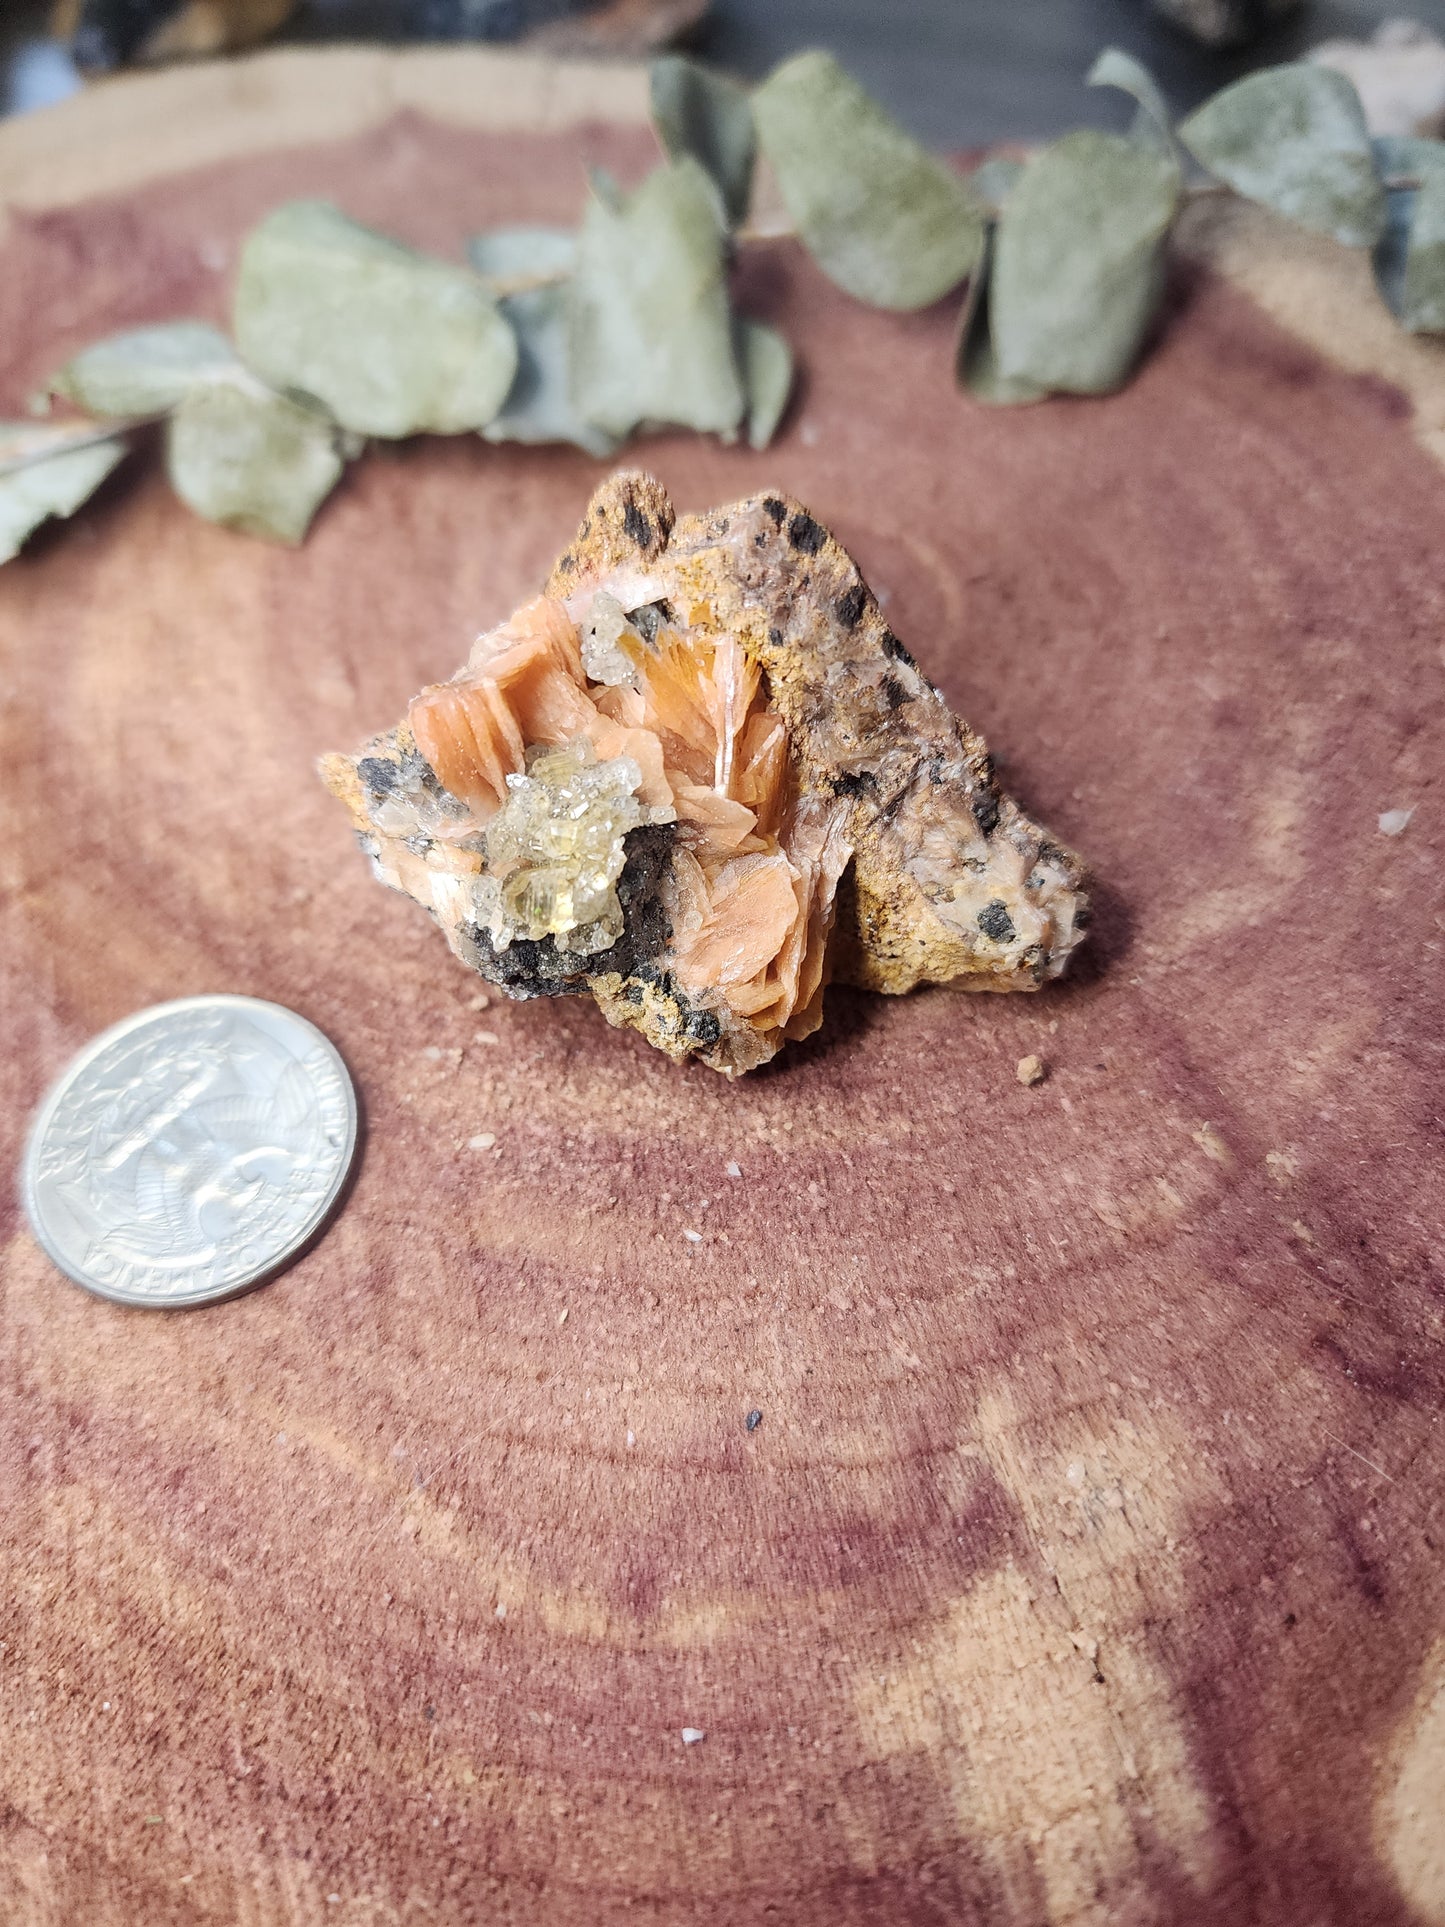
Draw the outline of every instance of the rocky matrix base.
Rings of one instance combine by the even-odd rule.
[[[1063,970],[1088,921],[1080,863],[999,792],[984,741],[952,714],[890,629],[852,560],[799,504],[771,493],[678,524],[662,486],[643,474],[617,474],[599,490],[541,596],[476,643],[462,672],[418,694],[399,727],[321,765],[380,877],[434,915],[456,955],[513,998],[590,992],[611,1023],[636,1029],[676,1061],[691,1056],[734,1077],[819,1028],[829,976],[892,994],[929,982],[983,990],[1034,989]]]

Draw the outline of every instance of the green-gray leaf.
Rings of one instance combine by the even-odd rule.
[[[1445,333],[1445,143],[1417,137],[1378,137],[1372,144],[1377,164],[1384,179],[1413,183],[1387,187],[1387,218],[1385,231],[1374,250],[1373,266],[1380,293],[1410,333]]]
[[[235,349],[221,331],[201,322],[183,320],[122,333],[93,344],[71,359],[50,382],[51,388],[94,415],[119,418],[141,418],[169,413],[196,383],[208,381],[234,370],[239,365]]]
[[[566,286],[576,264],[577,242],[571,230],[531,225],[496,229],[471,241],[468,252],[477,271],[496,293],[508,284],[534,277],[548,284],[500,296],[499,307],[514,330],[518,346],[518,371],[501,412],[481,431],[489,442],[549,443],[567,441],[600,458],[616,452],[617,439],[581,420],[571,398]]]
[[[990,313],[992,268],[996,240],[994,223],[988,223],[983,254],[970,280],[959,324],[954,367],[959,384],[981,400],[994,405],[1013,405],[1041,400],[1047,391],[1022,378],[1006,379],[999,375],[993,344]]]
[[[1000,156],[986,159],[968,177],[968,185],[977,203],[990,214],[997,215],[1024,170],[1024,163],[1018,159]]]
[[[300,544],[316,511],[343,473],[346,440],[334,423],[315,409],[266,389],[246,377],[194,387],[168,421],[166,460],[171,484],[183,501],[205,519],[291,545]]]
[[[772,165],[786,206],[802,240],[826,274],[850,294],[877,307],[912,310],[935,302],[971,272],[982,247],[982,218],[964,181],[914,142],[826,53],[802,53],[776,69],[753,97],[761,147]]]
[[[794,366],[790,345],[779,332],[762,323],[741,317],[738,322],[737,354],[747,396],[747,438],[752,449],[761,450],[769,445],[787,406],[793,384]]]
[[[1100,54],[1087,76],[1087,85],[1116,88],[1130,95],[1137,102],[1138,110],[1130,130],[1130,139],[1172,155],[1173,142],[1169,109],[1157,82],[1144,65],[1121,49],[1110,47]]]
[[[665,151],[674,161],[690,154],[708,172],[720,192],[730,223],[738,226],[748,213],[756,149],[756,132],[748,90],[729,77],[679,55],[665,55],[651,66],[651,109],[654,126]]]
[[[583,420],[622,438],[644,421],[675,424],[728,436],[739,426],[746,402],[735,359],[726,278],[724,219],[717,191],[699,163],[687,158],[656,170],[617,210],[594,196],[586,211],[579,239],[577,267],[567,293],[573,402]]]
[[[30,424],[0,424],[0,565],[16,556],[30,533],[50,517],[67,517],[86,501],[127,453],[128,443],[120,436],[101,437],[85,425],[48,432]]]
[[[1000,216],[990,294],[991,331],[1000,378],[1068,392],[1103,393],[1118,387],[1129,374],[1163,289],[1163,246],[1178,205],[1179,171],[1168,157],[1117,135],[1082,129],[1045,148],[1031,160]]]
[[[1333,236],[1347,246],[1370,247],[1379,239],[1385,223],[1384,193],[1375,171],[1363,112],[1354,86],[1342,74],[1311,62],[1260,70],[1226,88],[1203,105],[1178,128],[1179,138],[1195,157],[1240,194],[1264,204],[1304,226]]]
[[[482,284],[469,270],[424,257],[355,223],[325,202],[301,201],[281,207],[251,232],[242,252],[235,306],[236,339],[245,360],[275,388],[316,397],[346,429],[390,439],[420,432],[454,433],[483,428],[502,406],[516,373],[517,348],[511,329]]]

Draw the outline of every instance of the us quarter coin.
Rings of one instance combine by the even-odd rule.
[[[295,1258],[321,1228],[340,1193],[354,1154],[358,1121],[354,1090],[339,1052],[314,1025],[280,1005],[240,996],[208,994],[144,1009],[101,1034],[71,1063],[44,1100],[31,1130],[22,1173],[23,1200],[36,1237],[59,1269],[94,1293],[129,1305],[176,1308],[213,1303],[264,1282]]]

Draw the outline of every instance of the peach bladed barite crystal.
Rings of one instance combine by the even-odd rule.
[[[402,723],[353,755],[324,758],[322,776],[346,806],[377,875],[434,914],[455,954],[513,997],[590,992],[611,1022],[637,1029],[676,1060],[692,1056],[729,1075],[744,1073],[819,1026],[829,975],[888,992],[944,981],[968,988],[1033,989],[1061,971],[1087,920],[1080,863],[999,793],[984,743],[953,716],[890,631],[851,560],[801,506],[771,493],[678,524],[662,487],[646,475],[619,474],[602,487],[542,594],[477,642],[463,671],[415,696]]]

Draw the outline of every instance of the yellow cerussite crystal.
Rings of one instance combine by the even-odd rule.
[[[498,951],[517,938],[532,942],[552,937],[560,950],[588,957],[615,944],[624,932],[624,917],[616,885],[626,862],[626,837],[647,820],[673,821],[672,810],[649,811],[635,795],[642,779],[639,765],[626,755],[600,764],[585,737],[574,746],[545,750],[529,759],[527,774],[507,776],[508,796],[485,832],[486,870],[474,890],[479,916]]]
[[[1061,972],[1087,921],[1080,863],[999,792],[984,742],[950,713],[887,626],[851,560],[799,505],[769,494],[675,525],[670,502],[651,477],[623,473],[601,488],[542,596],[478,641],[464,670],[414,698],[404,722],[354,755],[326,757],[322,775],[347,807],[379,877],[433,912],[457,955],[513,997],[590,992],[612,1023],[636,1028],[675,1059],[693,1055],[729,1075],[745,1072],[818,1027],[829,974],[889,993],[936,981],[974,989],[1032,989]]]

